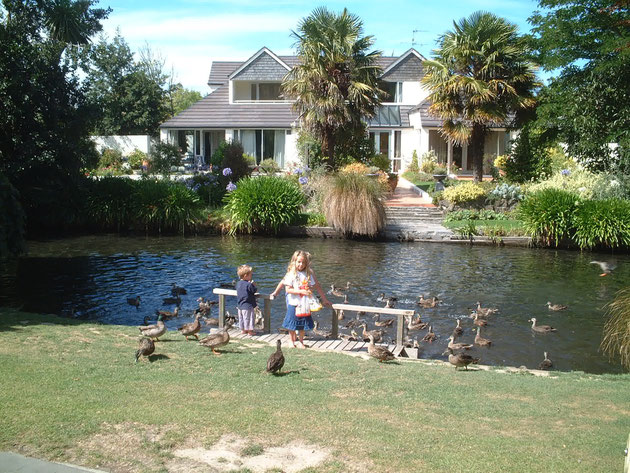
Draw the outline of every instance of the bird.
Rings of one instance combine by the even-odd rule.
[[[344,294],[344,299],[342,303],[345,304],[349,304],[348,297],[348,295],[346,294]]]
[[[162,316],[164,320],[168,320],[175,317],[178,317],[179,313],[179,306],[176,306],[174,310],[171,312],[172,311],[161,310],[157,310],[155,311],[156,315],[161,316]]]
[[[347,329],[350,328],[356,328],[360,326],[362,322],[361,321],[360,317],[366,313],[362,311],[358,311],[356,314],[354,319],[349,320],[347,324],[343,327]]]
[[[163,305],[173,305],[173,304],[178,306],[181,305],[181,298],[178,296],[174,297],[171,297],[163,298]]]
[[[491,346],[492,343],[491,340],[481,337],[480,332],[480,327],[477,328],[477,333],[475,337],[474,343],[479,346]]]
[[[319,321],[314,321],[314,327],[312,331],[317,335],[324,338],[328,339],[332,336],[332,332],[320,329],[319,328]]]
[[[202,316],[201,312],[197,312],[195,315],[195,319],[193,322],[185,324],[179,327],[178,326],[178,330],[185,336],[188,341],[188,336],[194,336],[199,341],[197,334],[201,329],[201,324],[200,319]]]
[[[254,310],[255,316],[254,327],[259,329],[263,329],[264,327],[264,317],[262,312],[259,307],[255,307]]]
[[[390,319],[380,320],[380,315],[381,314],[377,313],[373,316],[374,321],[374,325],[378,327],[389,327],[394,324],[395,319]]]
[[[177,286],[174,282],[172,285],[171,292],[172,296],[186,295],[187,294],[187,290],[185,288]]]
[[[473,324],[477,326],[487,326],[487,324],[488,324],[486,320],[479,318],[479,314],[473,311],[472,316],[474,319]]]
[[[444,355],[448,353],[448,360],[456,369],[463,366],[467,371],[467,367],[470,363],[475,364],[479,362],[479,358],[474,358],[470,355],[460,352],[455,354],[452,348],[448,347],[447,350],[442,354]]]
[[[396,302],[397,301],[393,298],[389,298],[387,299],[386,300],[386,306],[385,304],[384,308],[395,308]]]
[[[163,321],[163,316],[159,314],[156,324],[141,326],[138,327],[141,333],[146,337],[153,338],[157,341],[159,341],[159,337],[163,335],[167,330],[165,325]]]
[[[497,308],[482,308],[481,306],[481,302],[477,300],[477,307],[476,312],[481,316],[488,316],[496,313],[500,310]]]
[[[457,319],[457,324],[454,330],[453,331],[453,338],[457,338],[457,337],[462,335],[463,333],[463,328],[461,327],[461,323],[460,319]]]
[[[373,333],[369,333],[368,354],[373,357],[379,360],[379,362],[395,360],[394,354],[386,348],[382,346],[375,345],[375,338]]]
[[[141,337],[138,341],[138,345],[139,347],[135,354],[135,362],[137,363],[140,357],[143,356],[147,357],[152,354],[155,350],[155,345],[152,339],[145,337]]]
[[[282,368],[285,362],[285,358],[281,349],[281,341],[282,340],[278,339],[276,345],[277,346],[276,351],[269,356],[267,363],[266,371],[270,373],[275,374],[279,372]]]
[[[127,303],[130,305],[134,306],[138,309],[140,305],[141,301],[141,297],[139,295],[134,298],[127,298]]]
[[[553,365],[552,361],[548,358],[548,352],[544,352],[544,360],[540,362],[539,367],[540,370],[549,370]]]
[[[568,306],[566,305],[556,304],[552,304],[549,300],[547,303],[548,308],[553,311],[560,311],[568,309]]]
[[[595,264],[599,265],[602,271],[602,275],[601,273],[600,276],[605,276],[610,275],[615,268],[617,268],[615,264],[603,261],[595,261],[595,260],[590,262],[590,264]]]
[[[210,348],[215,355],[219,356],[222,355],[215,350],[228,344],[230,340],[229,329],[232,327],[233,323],[230,319],[226,323],[223,329],[215,334],[211,334],[200,340],[199,344]]]
[[[407,318],[406,316],[407,324],[407,329],[411,331],[414,330],[421,330],[425,329],[428,325],[429,324],[421,321],[420,317],[418,317],[417,322],[414,318],[414,316],[408,316]]]
[[[397,297],[391,296],[386,296],[385,293],[380,293],[378,297],[377,296],[377,301],[382,302],[386,302],[386,307],[393,307],[398,299]]]
[[[340,289],[335,286],[335,284],[331,284],[331,288],[329,292],[331,294],[338,297],[344,297],[345,295]]]
[[[435,296],[431,299],[426,299],[425,300],[424,295],[420,295],[418,299],[417,304],[422,306],[423,307],[428,308],[432,308],[437,306],[438,304],[438,300]]]
[[[362,337],[364,341],[369,341],[369,339],[370,333],[373,337],[376,342],[381,342],[384,331],[384,330],[381,329],[377,330],[367,330],[367,325],[364,321],[360,326],[363,328],[363,332]]]
[[[342,309],[338,309],[337,311],[336,309],[337,315],[337,319],[340,320],[344,320],[345,318],[345,311]]]
[[[434,341],[436,339],[436,335],[433,331],[433,329],[431,325],[429,325],[428,331],[423,338],[423,341],[425,341],[430,343]]]
[[[448,347],[454,350],[464,349],[468,350],[474,346],[471,344],[459,343],[455,343],[455,338],[452,334],[449,338],[449,340]]]
[[[532,318],[527,321],[532,323],[532,330],[536,332],[541,333],[555,332],[558,330],[548,325],[537,325],[536,322],[537,318]]]
[[[230,289],[234,289],[236,285],[237,282],[234,278],[231,282],[227,283],[219,283],[219,285],[221,288]]]

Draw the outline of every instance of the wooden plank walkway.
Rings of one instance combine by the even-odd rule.
[[[318,350],[357,352],[363,352],[367,353],[368,342],[356,342],[339,339],[325,339],[311,333],[307,332],[304,341],[308,347]],[[253,336],[241,333],[240,329],[229,329],[231,339],[240,340],[249,340],[263,342],[270,345],[275,345],[278,339],[281,340],[283,349],[289,347],[293,348],[288,334],[280,333],[272,333],[268,334],[260,333]]]

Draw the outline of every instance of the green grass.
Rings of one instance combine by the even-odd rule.
[[[480,234],[488,236],[526,236],[527,234],[522,222],[519,220],[509,219],[511,220],[472,220]],[[455,232],[459,229],[467,226],[469,221],[470,220],[462,220],[458,221],[444,222],[443,225]]]
[[[485,471],[538,472],[600,472],[621,471],[623,452],[630,427],[630,375],[587,375],[583,373],[552,373],[552,377],[537,377],[527,373],[505,373],[498,369],[461,371],[439,362],[405,362],[385,364],[339,354],[290,349],[285,350],[287,375],[275,377],[264,373],[267,358],[276,348],[260,343],[233,341],[220,357],[210,354],[207,349],[171,330],[157,345],[152,359],[134,363],[138,332],[134,327],[101,325],[3,309],[0,313],[0,449],[34,456],[119,471],[166,471],[176,448],[211,447],[223,434],[234,433],[246,439],[248,447],[244,453],[254,455],[266,447],[284,445],[296,439],[333,450],[326,464],[305,471],[334,472],[373,470],[387,472],[411,471],[454,472]]]

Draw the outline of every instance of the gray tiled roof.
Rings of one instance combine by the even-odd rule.
[[[432,103],[427,99],[426,99],[418,105],[411,107],[408,113],[413,113],[420,112],[421,122],[423,127],[441,127],[443,123],[443,120],[428,113],[428,109]],[[488,128],[503,128],[507,127],[509,122],[511,122],[514,118],[514,114],[509,114],[506,123],[500,123],[492,122],[487,124]]]
[[[297,115],[292,109],[292,103],[265,103],[229,104],[229,91],[227,83],[166,122],[162,123],[159,127],[184,129],[197,128],[259,128],[264,124],[264,128],[290,128],[292,123],[297,119]]]
[[[409,112],[412,106],[383,105],[379,107],[376,114],[368,123],[370,128],[377,128],[381,127],[390,128],[397,128],[401,127],[405,128],[410,127],[409,118]]]

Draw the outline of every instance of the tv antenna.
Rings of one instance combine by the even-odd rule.
[[[427,32],[429,31],[425,30],[414,29],[412,32],[412,37],[411,46],[413,47],[417,45],[419,46],[423,46],[427,43],[417,43],[415,37],[416,33]]]

